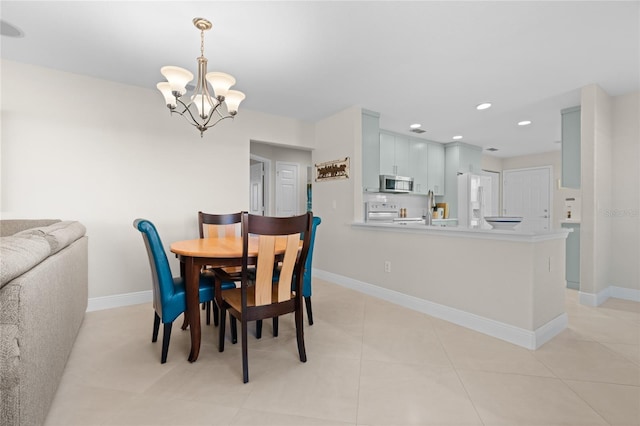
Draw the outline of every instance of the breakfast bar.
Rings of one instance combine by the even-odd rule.
[[[335,275],[325,277],[363,292],[393,300],[400,304],[530,349],[536,349],[564,329],[567,324],[564,301],[565,287],[565,240],[568,234],[566,229],[538,232],[523,232],[516,230],[471,229],[410,224],[353,222],[348,226],[350,238],[367,248],[369,269],[357,281]],[[362,260],[354,253],[353,262],[357,264]]]

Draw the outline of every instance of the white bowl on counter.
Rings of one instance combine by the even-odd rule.
[[[516,226],[522,222],[523,218],[515,216],[488,216],[484,218],[486,222],[490,224],[493,229],[502,230],[513,230]]]

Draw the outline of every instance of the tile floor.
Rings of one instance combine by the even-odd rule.
[[[527,350],[464,328],[316,279],[313,298],[315,325],[305,327],[308,363],[298,362],[292,316],[281,319],[279,338],[272,338],[270,323],[266,323],[261,341],[250,336],[249,359],[250,383],[242,384],[240,345],[227,344],[224,354],[216,351],[217,328],[203,325],[203,343],[198,362],[191,364],[186,360],[190,336],[175,323],[167,363],[160,365],[161,343],[151,344],[152,307],[148,304],[87,313],[45,425],[488,425],[640,425],[640,303],[611,299],[597,309],[578,304],[576,291],[567,290],[568,329],[536,351]]]

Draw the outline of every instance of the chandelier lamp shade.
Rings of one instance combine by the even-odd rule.
[[[167,106],[172,114],[176,113],[184,117],[188,122],[199,130],[202,136],[205,131],[225,119],[235,117],[238,111],[239,105],[245,98],[244,93],[230,88],[236,83],[235,77],[221,72],[207,72],[207,59],[204,55],[204,32],[212,28],[211,22],[203,18],[193,18],[193,25],[201,31],[201,55],[197,58],[198,64],[196,86],[191,95],[187,95],[187,86],[193,79],[193,73],[183,68],[175,66],[163,66],[160,71],[167,81],[158,83],[157,87],[163,95]]]

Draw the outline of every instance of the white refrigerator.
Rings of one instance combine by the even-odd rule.
[[[498,213],[492,211],[492,196],[497,196],[497,194],[492,194],[492,182],[491,177],[487,176],[468,173],[458,175],[458,226],[477,229],[491,229],[491,227],[484,219],[485,216],[494,216]]]

